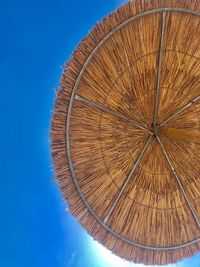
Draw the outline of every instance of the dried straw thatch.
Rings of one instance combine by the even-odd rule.
[[[200,250],[200,146],[199,138],[200,84],[200,0],[136,0],[122,6],[94,27],[90,33],[78,46],[66,67],[57,96],[51,130],[52,151],[55,173],[64,197],[68,203],[70,211],[91,236],[119,256],[131,261],[148,264],[165,264],[178,261],[195,253]]]

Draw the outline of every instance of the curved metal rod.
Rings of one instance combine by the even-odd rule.
[[[172,8],[162,8],[150,10],[139,14],[128,19],[116,27],[104,37],[94,49],[89,56],[85,62],[80,72],[73,88],[69,104],[67,113],[66,128],[66,145],[67,155],[69,167],[71,174],[72,179],[77,191],[80,196],[80,198],[90,214],[94,217],[101,226],[107,231],[112,234],[117,238],[131,245],[144,249],[162,251],[171,251],[187,247],[191,245],[196,244],[200,242],[200,237],[182,244],[171,246],[160,247],[156,246],[148,245],[141,244],[135,241],[130,240],[122,236],[114,231],[103,222],[97,215],[90,206],[84,196],[82,192],[78,183],[76,175],[72,161],[70,141],[70,122],[72,109],[75,95],[79,85],[81,79],[87,67],[94,55],[107,39],[124,26],[140,18],[144,17],[148,15],[164,12],[176,12],[188,14],[200,17],[200,13],[195,11],[181,8],[170,7]]]
[[[141,162],[147,148],[153,137],[151,134],[148,139],[139,155],[135,163],[134,164],[132,169],[124,183],[120,190],[117,194],[115,198],[115,200],[108,214],[104,220],[104,223],[106,223],[112,214],[118,203],[120,198],[124,191],[137,168],[138,166]]]
[[[146,125],[140,125],[137,121],[130,119],[124,115],[119,112],[115,111],[112,110],[108,108],[89,100],[82,97],[78,95],[77,96],[76,94],[75,99],[80,101],[92,107],[94,107],[104,112],[111,114],[124,120],[132,124],[137,127],[150,133],[150,132],[146,127]]]
[[[168,163],[175,177],[179,187],[182,193],[189,208],[192,214],[195,221],[199,228],[200,228],[200,222],[198,217],[191,202],[191,201],[187,195],[183,187],[182,183],[177,174],[174,167],[173,166],[173,165],[160,139],[159,136],[156,136],[159,143],[163,152]]]

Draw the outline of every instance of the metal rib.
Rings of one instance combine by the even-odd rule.
[[[183,187],[182,183],[177,174],[171,162],[163,145],[158,135],[157,138],[157,139],[165,156],[170,167],[175,177],[181,191],[187,203],[187,204],[189,207],[194,219],[200,229],[200,222],[198,217],[196,213],[192,204],[191,205],[191,201],[187,195]]]
[[[139,157],[137,158],[136,162],[135,162],[133,167],[127,178],[119,192],[117,194],[114,202],[108,214],[104,220],[104,223],[106,223],[110,217],[115,208],[118,203],[120,198],[129,182],[131,178],[141,161],[147,148],[149,143],[151,142],[152,136],[151,134],[148,139],[146,143],[145,144],[145,145],[140,153]]]
[[[92,107],[94,107],[104,112],[109,113],[122,119],[127,121],[128,122],[141,129],[146,131],[151,132],[146,128],[145,124],[144,126],[141,125],[137,122],[133,120],[128,118],[122,114],[116,111],[114,111],[101,105],[89,100],[82,97],[78,95],[75,95],[75,99],[85,103],[86,104]]]
[[[159,53],[158,71],[157,76],[156,94],[155,102],[154,113],[153,124],[154,128],[156,125],[158,109],[159,96],[160,88],[161,69],[163,54],[163,43],[164,37],[165,21],[165,12],[162,13],[162,18],[161,33]]]
[[[178,111],[176,113],[172,115],[168,118],[162,122],[161,123],[159,126],[162,126],[178,115],[184,111],[188,108],[193,104],[197,102],[199,99],[200,101],[200,96],[197,97],[192,100]]]

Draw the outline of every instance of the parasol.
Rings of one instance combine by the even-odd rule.
[[[200,3],[196,0],[185,1],[181,0],[136,0],[122,6],[95,26],[89,34],[78,46],[74,52],[63,73],[60,88],[57,95],[51,129],[52,153],[56,177],[70,211],[93,238],[124,259],[138,263],[153,264],[165,264],[179,261],[185,257],[189,257],[200,250],[200,122],[199,118],[200,104]]]

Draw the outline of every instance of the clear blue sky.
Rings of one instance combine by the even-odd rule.
[[[0,75],[1,93],[0,102],[1,116],[0,147],[1,154],[0,163],[0,176],[1,180],[0,193],[1,216],[0,221],[0,267],[118,267],[137,266],[122,263],[117,257],[113,257],[88,237],[84,230],[80,228],[75,219],[65,211],[66,205],[62,199],[53,174],[50,152],[49,127],[50,129],[51,112],[55,98],[55,94],[53,88],[57,87],[62,71],[60,66],[69,58],[77,43],[85,36],[95,23],[124,2],[119,0],[96,1],[42,0],[23,1],[19,0],[1,0],[0,5]],[[200,254],[176,266],[182,267],[189,266],[200,267]]]

